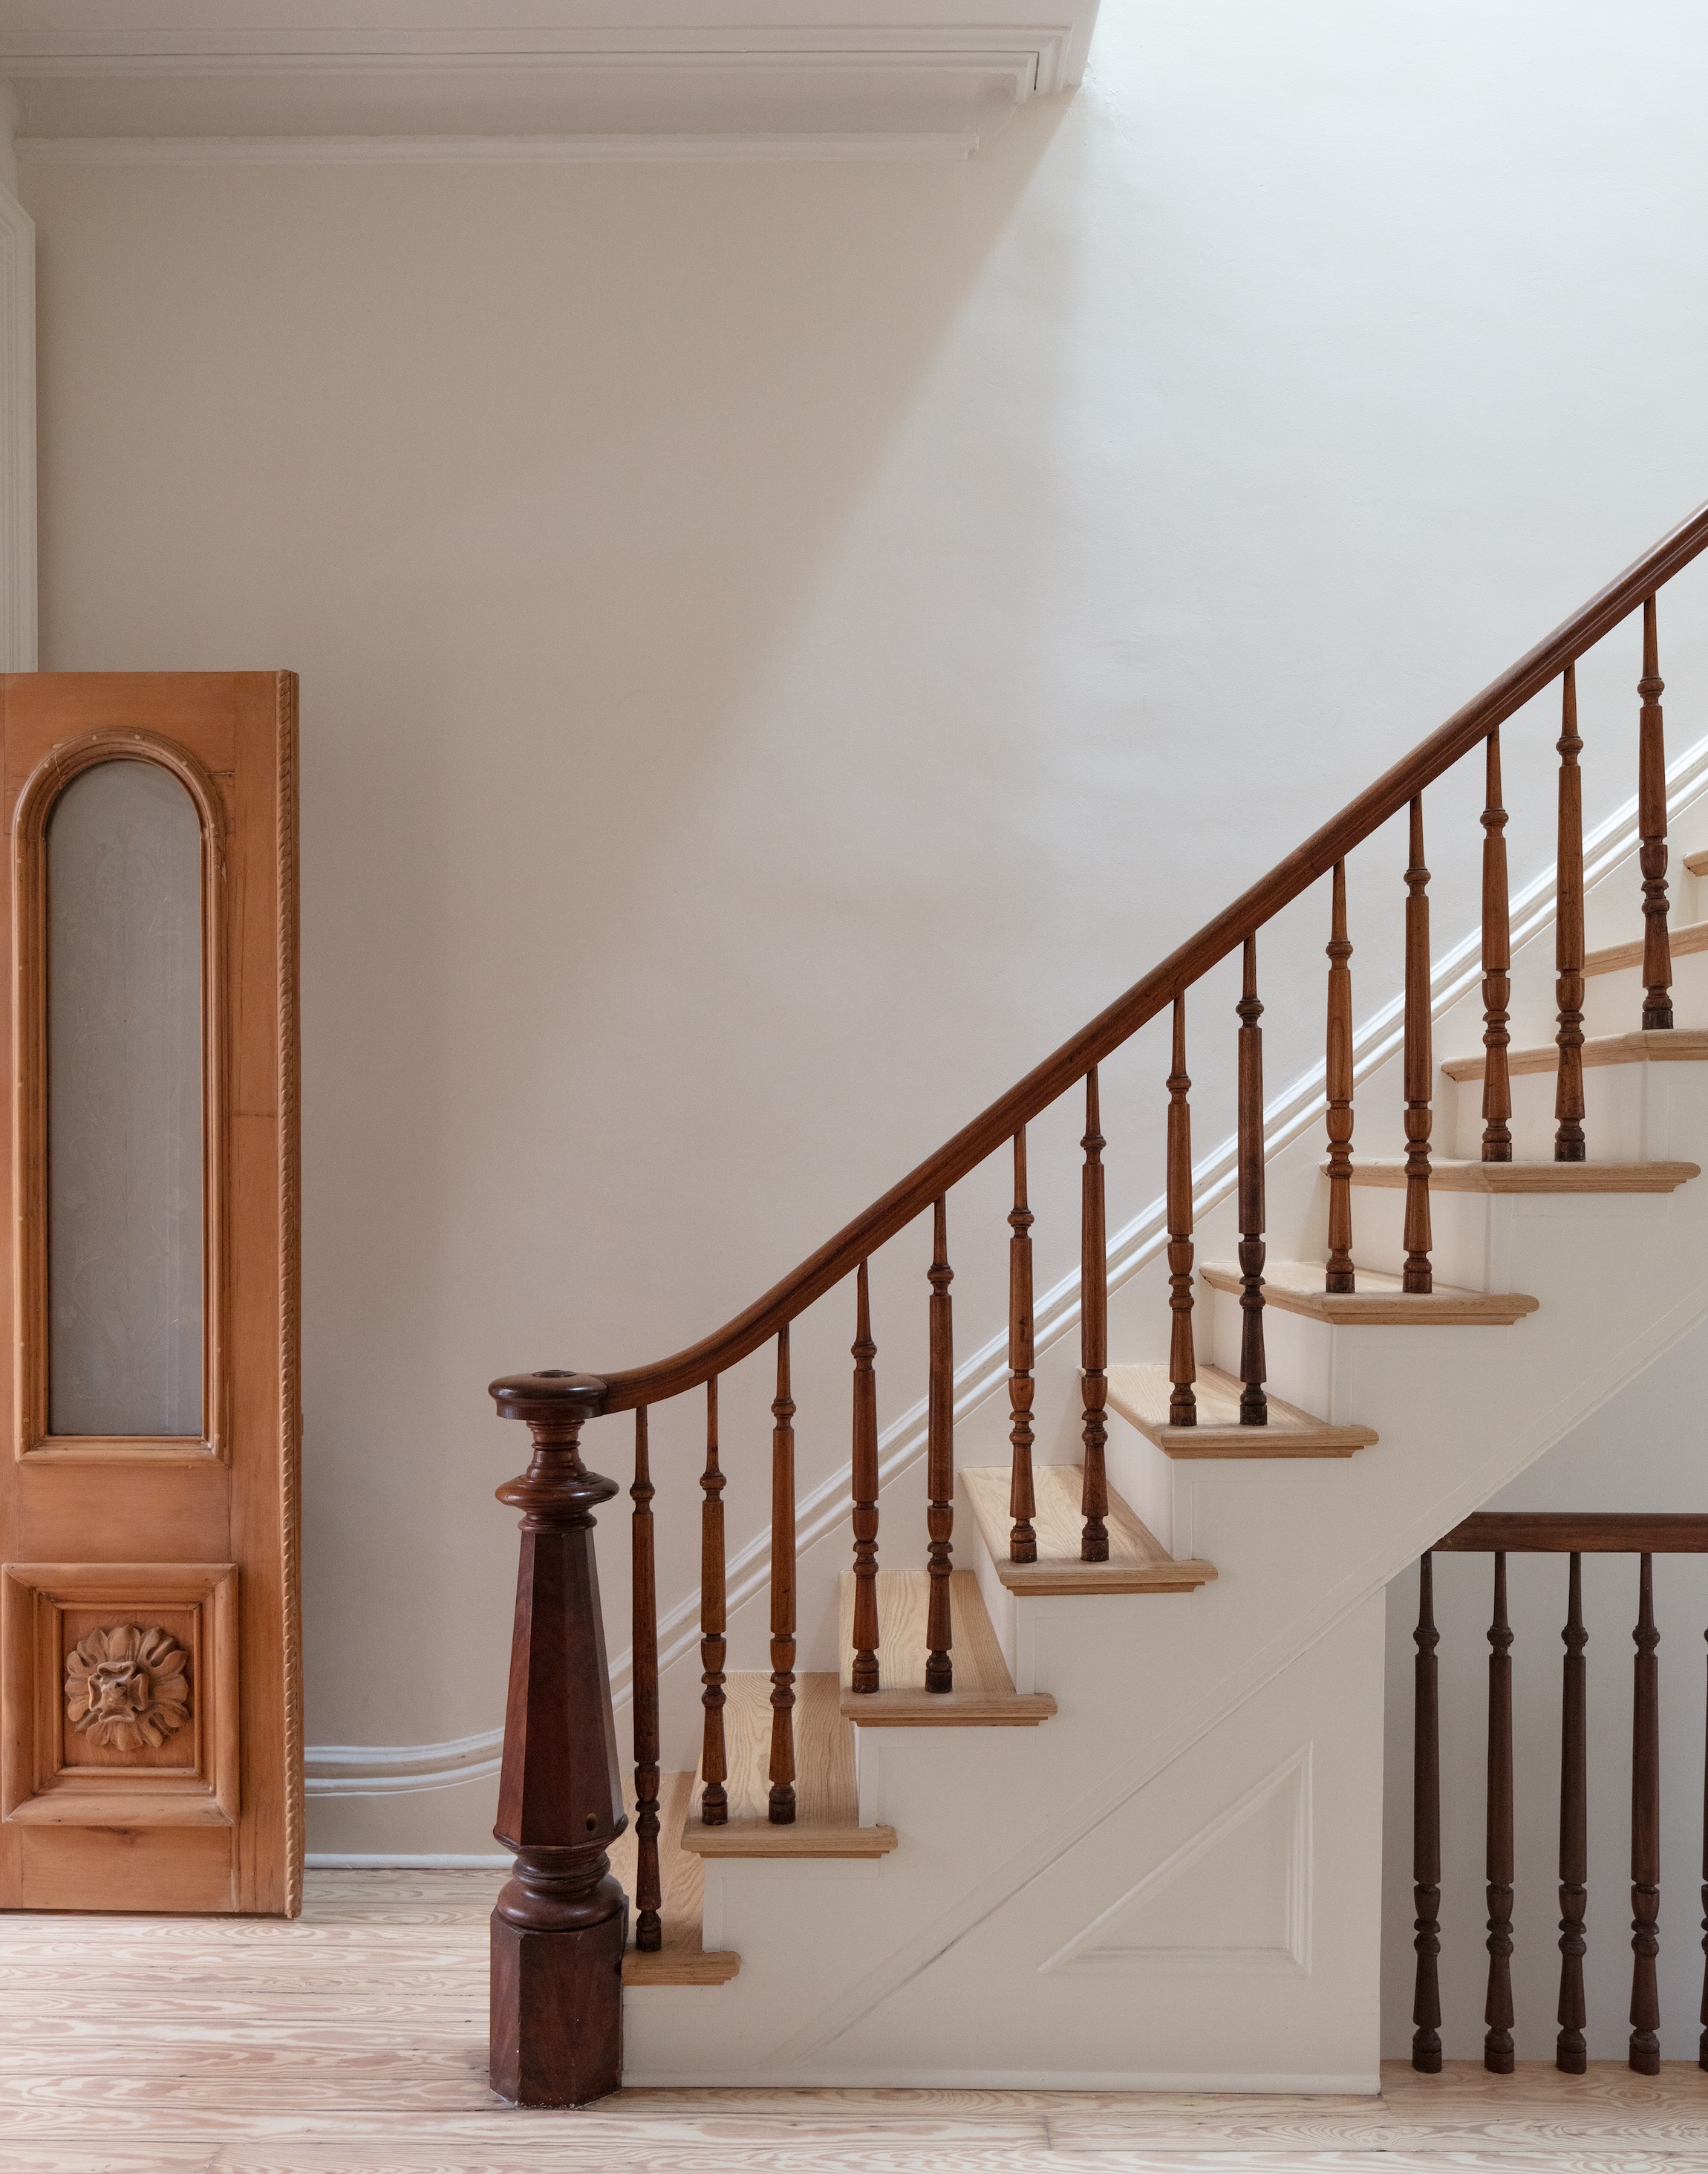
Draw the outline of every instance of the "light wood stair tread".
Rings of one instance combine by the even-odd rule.
[[[1588,976],[1640,966],[1645,951],[1644,939],[1640,937],[1618,944],[1599,948],[1585,955],[1584,972]],[[1670,955],[1675,958],[1708,949],[1708,921],[1671,925],[1668,933]]]
[[[608,1851],[612,1871],[630,1897],[630,1945],[624,1958],[623,1979],[625,1986],[721,1985],[738,1975],[740,1955],[729,1952],[702,1950],[703,1870],[699,1858],[685,1852],[680,1841],[684,1819],[692,1806],[695,1777],[685,1772],[661,1777],[659,1850],[662,1891],[661,1915],[663,1945],[658,1952],[642,1954],[633,1946],[638,1841],[634,1826],[635,1809],[632,1767],[627,1782],[626,1803],[630,1825]]]
[[[1194,1387],[1198,1417],[1194,1425],[1176,1425],[1168,1422],[1172,1383],[1166,1365],[1122,1365],[1108,1370],[1110,1406],[1171,1457],[1193,1458],[1348,1457],[1379,1440],[1376,1430],[1362,1425],[1332,1425],[1268,1394],[1268,1422],[1262,1427],[1244,1425],[1238,1420],[1242,1383],[1216,1367],[1201,1366]]]
[[[1112,1488],[1108,1490],[1109,1560],[1090,1564],[1081,1560],[1083,1467],[1034,1466],[1035,1528],[1038,1560],[1025,1565],[1008,1559],[1010,1473],[1003,1468],[963,1469],[959,1475],[1003,1587],[1019,1595],[1168,1593],[1195,1590],[1216,1577],[1215,1567],[1206,1560],[1176,1560]]]
[[[1675,1028],[1586,1038],[1581,1050],[1581,1063],[1586,1068],[1631,1063],[1661,1062],[1708,1062],[1708,1030]],[[1542,1046],[1508,1051],[1508,1071],[1511,1075],[1555,1072],[1558,1062],[1558,1047],[1551,1042]],[[1482,1053],[1445,1061],[1440,1068],[1447,1078],[1457,1082],[1481,1080],[1485,1075],[1485,1055]]]
[[[1430,1191],[1500,1194],[1667,1193],[1700,1175],[1700,1165],[1684,1161],[1589,1161],[1576,1163],[1516,1160],[1504,1164],[1446,1158],[1430,1164]],[[1377,1158],[1354,1166],[1353,1184],[1389,1188],[1403,1187],[1406,1182],[1406,1164],[1403,1158]]]
[[[1332,1294],[1323,1290],[1324,1267],[1319,1263],[1280,1261],[1265,1264],[1263,1293],[1267,1305],[1341,1325],[1505,1326],[1538,1309],[1538,1300],[1525,1295],[1484,1293],[1439,1285],[1430,1294],[1404,1293],[1400,1276],[1360,1268],[1356,1272],[1357,1289],[1351,1294]],[[1235,1268],[1213,1264],[1202,1269],[1202,1279],[1216,1290],[1239,1295],[1242,1284]]]
[[[928,1692],[924,1686],[928,1579],[925,1571],[880,1571],[876,1582],[879,1628],[878,1662],[881,1687],[876,1693],[855,1693],[851,1688],[854,1578],[846,1572],[840,1582],[841,1713],[853,1721],[871,1727],[1036,1726],[1057,1711],[1052,1695],[1017,1694],[972,1571],[956,1571],[950,1578],[952,1652],[955,1688],[946,1693]]]
[[[728,1819],[722,1826],[707,1826],[700,1819],[697,1789],[687,1804],[680,1827],[681,1847],[698,1862],[704,1858],[867,1858],[886,1855],[898,1847],[895,1829],[887,1825],[862,1826],[859,1821],[853,1730],[840,1710],[838,1679],[826,1671],[798,1674],[793,1715],[797,1819],[787,1825],[773,1825],[769,1817],[769,1771],[772,1717],[770,1675],[756,1672],[737,1672],[727,1677],[724,1716]]]
[[[1690,874],[1699,876],[1708,873],[1708,850],[1684,856],[1683,864],[1684,870]]]

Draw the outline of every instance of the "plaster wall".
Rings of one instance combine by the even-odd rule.
[[[303,673],[306,1623],[312,1742],[423,1744],[493,1728],[500,1712],[515,1534],[489,1492],[522,1459],[483,1392],[504,1371],[629,1366],[695,1338],[752,1297],[1243,887],[1689,507],[1708,465],[1699,377],[1708,308],[1699,261],[1708,40],[1685,5],[1264,4],[1106,2],[1084,89],[1029,109],[965,165],[24,168],[40,246],[42,663],[46,669],[293,666]],[[316,1805],[316,1846],[402,1850],[490,1847],[488,1787]],[[1297,907],[1264,950],[1271,1079],[1287,1081],[1318,1057],[1326,899]],[[1158,1192],[1165,1052],[1153,1034],[1105,1079],[1113,1228]],[[803,1485],[845,1455],[850,1294],[797,1336]],[[922,1393],[927,1231],[874,1267],[883,1419]],[[1591,816],[1630,793],[1637,661],[1630,633],[1583,681]],[[1385,836],[1351,869],[1359,1014],[1397,987],[1403,841]],[[963,1343],[999,1326],[1006,1236],[1000,1171],[950,1203]],[[732,1545],[764,1519],[770,1385],[758,1360],[725,1385]],[[656,1420],[662,1591],[694,1582],[697,1418]],[[1430,796],[1438,949],[1474,917],[1477,780]],[[1061,1111],[1033,1143],[1040,1287],[1074,1260],[1078,1116]],[[1511,856],[1522,878],[1551,849],[1550,718],[1508,733]],[[1662,628],[1677,744],[1703,731],[1702,581],[1686,577]],[[1233,992],[1216,982],[1195,1019],[1200,1138],[1229,1129]],[[603,1551],[613,1649],[628,1642],[619,1517]],[[924,1537],[905,1489],[885,1510],[889,1560]],[[623,1473],[626,1430],[595,1428],[594,1461]],[[736,1623],[736,1665],[759,1658],[754,1609]],[[821,1609],[802,1658],[828,1665]]]

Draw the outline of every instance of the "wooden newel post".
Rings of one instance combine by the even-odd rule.
[[[534,1451],[527,1473],[498,1490],[498,1499],[524,1512],[496,1836],[516,1859],[491,1918],[490,2083],[495,2092],[514,2104],[559,2106],[582,2105],[618,2090],[622,2078],[622,1967],[627,1935],[628,1899],[610,1871],[608,1847],[626,1827],[599,1597],[592,1510],[619,1492],[617,1481],[586,1471],[578,1452],[581,1427],[603,1406],[603,1382],[562,1371],[506,1377],[490,1387],[500,1413],[530,1425]]]

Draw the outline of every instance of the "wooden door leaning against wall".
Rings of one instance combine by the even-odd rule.
[[[0,1463],[0,1907],[295,1913],[300,1904],[302,1828],[297,1578],[298,1366],[295,678],[283,673],[0,677],[0,739],[7,846],[12,1150],[7,1171],[3,1403],[13,1439]]]

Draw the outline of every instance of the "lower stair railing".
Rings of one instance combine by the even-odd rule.
[[[1433,1293],[1430,1188],[1451,1173],[1434,1156],[1429,870],[1424,859],[1424,792],[1465,758],[1483,755],[1484,1164],[1511,1164],[1508,912],[1500,728],[1554,680],[1559,683],[1555,1162],[1584,1160],[1582,840],[1576,662],[1634,613],[1642,614],[1635,759],[1640,808],[1644,1030],[1671,1028],[1666,780],[1657,628],[1657,592],[1708,546],[1707,506],[1698,511],[1235,901],[743,1312],[699,1344],[646,1366],[606,1374],[554,1370],[495,1382],[497,1409],[532,1430],[532,1463],[499,1497],[525,1512],[496,1835],[517,1865],[495,1913],[491,2071],[495,2090],[525,2104],[581,2104],[619,2081],[625,1899],[608,1873],[608,1847],[627,1826],[601,1629],[592,1511],[619,1489],[583,1467],[580,1436],[590,1419],[633,1410],[635,1949],[661,1948],[659,1685],[649,1411],[700,1389],[707,1399],[702,1509],[703,1749],[699,1821],[714,1828],[728,1819],[724,1529],[717,1398],[720,1376],[770,1343],[776,1359],[771,1453],[769,1822],[785,1828],[797,1819],[795,1433],[789,1354],[792,1323],[837,1286],[851,1285],[852,1370],[850,1467],[855,1593],[850,1699],[881,1701],[895,1680],[945,1699],[955,1693],[954,1357],[949,1192],[990,1156],[1013,1155],[1009,1233],[1010,1561],[1037,1561],[1039,1495],[1033,1467],[1033,1303],[1026,1128],[1066,1095],[1082,1096],[1078,1562],[1108,1560],[1111,1507],[1105,1465],[1107,1278],[1100,1064],[1154,1017],[1171,1013],[1170,1067],[1156,1090],[1165,1103],[1170,1425],[1197,1425],[1201,1380],[1193,1328],[1195,1271],[1186,1030],[1189,993],[1208,971],[1237,954],[1241,971],[1232,1041],[1237,1098],[1237,1264],[1226,1274],[1239,1301],[1238,1425],[1261,1430],[1271,1421],[1265,1344],[1266,1234],[1260,932],[1290,902],[1326,878],[1327,1259],[1304,1275],[1289,1267],[1289,1293],[1380,1293],[1426,1310]],[[875,1374],[867,1266],[877,1251],[930,1212],[926,1529],[903,1549],[927,1574],[922,1654],[892,1654],[879,1641]],[[1354,1164],[1352,987],[1344,874],[1348,855],[1404,812],[1403,1165]],[[1403,1265],[1392,1276],[1354,1265],[1351,1189],[1360,1182],[1403,1187]]]
[[[1488,1552],[1494,1560],[1487,1702],[1486,1832],[1487,1972],[1484,2065],[1492,2074],[1512,2074],[1515,2066],[1513,1982],[1514,1820],[1513,1632],[1508,1614],[1507,1560],[1509,1554],[1566,1555],[1559,1786],[1558,2069],[1576,2075],[1586,2072],[1585,1978],[1589,1788],[1586,1642],[1581,1571],[1585,1553],[1637,1556],[1631,1752],[1630,1885],[1632,1967],[1629,2067],[1643,2076],[1659,2074],[1661,2015],[1657,1969],[1660,1901],[1661,1718],[1651,1560],[1656,1554],[1708,1554],[1708,1514],[1519,1513],[1474,1514],[1439,1541],[1434,1552]],[[1432,1553],[1420,1561],[1414,1668],[1413,1858],[1416,1959],[1412,2068],[1434,2074],[1442,2069],[1440,1987],[1441,1820],[1440,1700]],[[1705,1977],[1698,2064],[1708,2070],[1708,1977]],[[1708,1910],[1708,1814],[1705,1814],[1702,1906]],[[1708,1747],[1705,1747],[1705,1807],[1708,1807]]]

